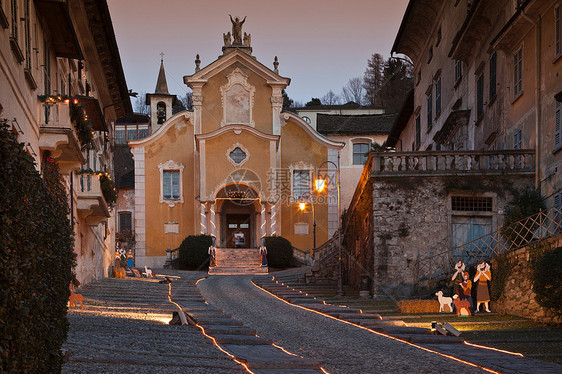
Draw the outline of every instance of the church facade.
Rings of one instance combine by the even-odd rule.
[[[136,237],[136,266],[162,266],[165,262],[167,248],[176,249],[187,235],[207,234],[216,238],[216,247],[231,248],[238,247],[257,248],[265,236],[283,236],[298,248],[311,248],[313,244],[313,225],[317,243],[324,243],[338,230],[338,187],[336,169],[344,143],[326,138],[297,115],[282,110],[282,90],[290,84],[290,79],[279,75],[277,59],[272,70],[251,55],[250,36],[246,32],[242,41],[240,28],[233,27],[234,40],[229,33],[224,35],[223,55],[202,69],[197,58],[195,73],[184,77],[184,83],[192,89],[192,110],[170,115],[171,99],[166,90],[150,95],[151,110],[161,114],[151,118],[162,122],[152,126],[158,129],[147,138],[129,142],[133,152],[135,172],[134,229]],[[313,187],[317,178],[327,181],[328,189],[318,193]],[[301,202],[314,205],[313,209],[298,209]],[[159,76],[157,88],[165,85]]]

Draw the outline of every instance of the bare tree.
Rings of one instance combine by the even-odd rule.
[[[340,103],[340,97],[331,90],[328,93],[321,98],[321,103],[325,105],[336,105]]]
[[[184,96],[180,96],[179,98],[182,102],[184,106],[187,110],[191,110],[192,108],[192,92],[187,92]]]
[[[342,92],[342,97],[346,103],[352,101],[358,104],[363,104],[365,99],[364,95],[363,79],[360,77],[354,77],[349,80],[347,84],[343,87]]]
[[[305,107],[305,105],[303,101],[293,100],[293,102],[291,106],[291,108],[300,108]]]
[[[150,108],[146,103],[146,93],[144,92],[140,92],[136,98],[134,102],[134,112],[143,114],[150,115]]]

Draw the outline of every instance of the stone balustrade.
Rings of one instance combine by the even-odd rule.
[[[486,151],[468,151],[434,151],[412,152],[378,152],[372,153],[373,160],[372,167],[372,176],[413,176],[471,174],[484,174],[488,175],[499,174],[533,174],[535,170],[535,150],[508,150]]]

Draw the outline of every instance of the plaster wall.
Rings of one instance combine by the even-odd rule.
[[[375,143],[382,145],[389,135],[385,134],[369,134],[367,135],[362,135],[328,136],[331,140],[340,141],[346,144],[340,152],[340,164],[341,186],[341,201],[342,211],[348,208],[364,168],[364,164],[356,165],[353,164],[353,143]]]
[[[202,134],[211,132],[220,128],[223,117],[223,110],[221,94],[221,87],[229,83],[227,76],[233,72],[237,68],[241,70],[248,78],[247,82],[255,88],[252,118],[255,124],[255,128],[260,131],[268,134],[272,134],[272,105],[270,100],[272,93],[271,87],[267,85],[266,80],[253,72],[239,62],[236,62],[231,65],[209,79],[202,89],[203,100],[202,109]]]
[[[295,201],[291,196],[292,181],[289,171],[291,166],[301,165],[295,168],[300,171],[302,166],[310,167],[312,171],[312,181],[314,180],[318,166],[328,158],[327,148],[308,135],[305,130],[291,120],[284,125],[281,130],[281,168],[283,177],[281,181],[281,230],[280,235],[290,240],[293,246],[304,249],[313,247],[313,219],[311,210],[307,208],[306,212],[301,212],[298,207],[299,201]],[[328,196],[325,191],[318,196],[315,205],[316,231],[316,242],[317,246],[328,240]],[[295,234],[295,224],[308,224],[308,234]],[[333,189],[336,188],[332,183],[328,188]]]
[[[196,208],[194,204],[196,192],[195,187],[195,159],[193,126],[182,116],[168,131],[164,133],[156,140],[145,145],[145,187],[144,191],[136,189],[135,196],[141,198],[144,193],[145,208],[145,244],[146,256],[160,256],[158,265],[163,265],[167,247],[177,248],[185,237],[190,234],[199,233],[196,223]],[[160,175],[159,164],[168,162],[170,160],[184,165],[181,182],[183,190],[183,202],[176,202],[172,206],[165,202],[160,202],[162,181]],[[174,222],[179,224],[179,234],[165,233],[165,222]]]
[[[258,179],[252,186],[265,198],[269,195],[265,188],[267,185],[270,167],[271,153],[270,141],[259,137],[247,131],[242,131],[238,134],[234,131],[228,131],[216,137],[205,140],[205,162],[204,166],[205,180],[205,190],[201,192],[201,198],[207,200],[213,200],[217,192],[227,183],[235,182],[237,177],[230,176],[236,171],[247,180],[254,180],[256,175]],[[235,147],[240,147],[246,154],[246,158],[239,166],[229,159],[229,154]]]

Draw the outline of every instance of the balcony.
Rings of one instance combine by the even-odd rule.
[[[106,221],[110,215],[108,205],[105,200],[101,188],[101,184],[98,176],[91,174],[83,174],[81,175],[74,175],[74,182],[77,200],[77,208],[78,214],[86,220],[86,224],[90,226],[95,226],[102,222]]]
[[[535,150],[499,150],[497,151],[439,151],[417,152],[382,152],[372,153],[373,157],[372,177],[422,176],[484,175],[533,175],[535,171]]]
[[[56,159],[62,174],[68,174],[70,171],[79,169],[82,164],[86,161],[82,152],[81,148],[75,128],[70,118],[69,103],[62,102],[56,103],[43,103],[40,107],[40,131],[39,146],[41,150],[47,150],[51,152],[51,156]]]

